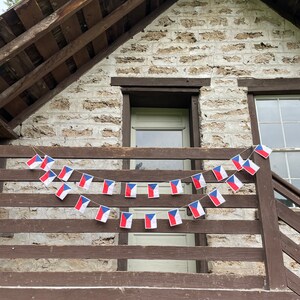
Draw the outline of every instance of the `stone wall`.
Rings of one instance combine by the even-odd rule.
[[[96,65],[92,69],[54,98],[16,129],[21,138],[12,143],[21,145],[100,146],[121,146],[122,142],[121,130],[122,122],[122,96],[119,87],[110,87],[110,77],[115,76],[146,77],[176,77],[211,78],[211,87],[202,87],[199,99],[202,147],[247,147],[252,145],[250,122],[246,95],[247,89],[237,87],[237,79],[244,77],[264,78],[299,77],[300,47],[300,31],[290,23],[275,13],[260,1],[256,0],[179,0],[144,30]],[[0,241],[5,244],[26,243],[52,244],[70,243],[95,244],[116,243],[115,236],[98,234],[92,235],[48,235],[20,234],[11,239],[7,238]],[[67,212],[61,209],[53,209],[45,210],[32,208],[30,209],[1,209],[1,217],[20,218],[61,217],[73,217],[74,213]],[[264,273],[262,264],[215,263],[210,266],[217,273]],[[53,270],[55,262],[40,260],[32,262],[17,261],[1,264],[2,269],[9,270]],[[115,262],[100,261],[96,262],[67,261],[62,264],[64,270],[114,270]],[[208,236],[209,245],[234,245],[239,246],[241,242],[255,247],[261,244],[258,236],[244,236],[240,238],[234,238],[223,236]],[[254,217],[254,211],[233,211],[221,209],[219,211],[213,210],[208,213],[209,218],[219,218],[250,219]],[[44,189],[40,184],[32,185],[5,184],[5,191],[29,192]],[[97,162],[97,167],[112,169],[121,169],[121,161]],[[67,161],[78,168],[85,168],[88,163],[84,161]],[[21,164],[10,160],[9,165],[21,168]],[[206,167],[211,167],[213,163],[207,162]],[[92,218],[93,213],[89,212],[87,216]],[[47,192],[53,192],[53,187]]]

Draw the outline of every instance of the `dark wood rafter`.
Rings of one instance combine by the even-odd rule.
[[[144,1],[142,0],[129,0],[123,4],[90,29],[74,40],[55,54],[50,58],[41,64],[37,67],[31,72],[18,81],[10,87],[0,95],[0,108],[2,107],[11,101],[22,92],[31,86],[35,81],[40,79],[73,55],[79,51],[79,50],[105,31],[116,22],[122,18],[136,7]]]
[[[130,29],[114,42],[105,48],[101,51],[92,59],[73,74],[68,77],[57,85],[54,89],[50,91],[44,96],[24,110],[12,120],[9,124],[10,127],[13,128],[20,124],[33,113],[41,107],[69,85],[75,81],[93,66],[100,61],[109,55],[121,45],[128,40],[137,33],[142,30],[161,13],[164,11],[177,1],[175,0],[168,0],[159,6],[160,7],[147,16],[140,22],[132,28]]]
[[[27,33],[33,27],[34,27],[37,22],[41,22],[44,18],[43,14],[40,8],[37,3],[38,2],[32,1],[26,1],[26,7],[24,8],[24,4],[16,7],[16,12],[22,23],[27,30]],[[44,35],[34,42],[35,46],[45,61],[60,49],[54,37],[50,31]],[[56,82],[60,82],[70,74],[69,70],[66,64],[62,63],[61,65],[54,69],[51,73],[54,78]]]
[[[84,6],[91,2],[93,0],[71,0],[62,7],[49,16],[30,28],[30,29],[23,34],[17,37],[12,41],[2,48],[0,54],[0,65],[1,65],[25,49],[25,48],[34,43],[57,26]],[[26,6],[27,2],[21,2],[15,9],[17,12],[24,5]]]

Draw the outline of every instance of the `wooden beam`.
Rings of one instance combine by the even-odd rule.
[[[73,74],[72,74],[63,81],[57,85],[54,89],[50,91],[44,96],[24,110],[9,123],[9,124],[13,129],[20,124],[32,114],[40,108],[46,103],[50,100],[56,95],[78,79],[86,72],[96,64],[108,56],[136,34],[140,32],[148,25],[167,9],[178,0],[167,0],[156,9],[156,10],[146,17],[136,25],[125,33],[109,46],[104,48],[104,49],[88,62]]]
[[[2,272],[0,275],[0,286],[50,286],[65,286],[72,287],[83,286],[87,287],[92,286],[104,286],[119,287],[128,286],[143,287],[146,282],[148,287],[167,287],[172,288],[176,287],[187,288],[203,288],[236,289],[263,289],[264,285],[264,276],[251,276],[225,275],[181,273],[135,272]]]
[[[300,219],[298,215],[291,209],[285,205],[278,201],[276,203],[278,213],[278,217],[283,221],[294,229],[299,233],[300,233]]]
[[[282,250],[299,264],[300,264],[300,245],[299,245],[293,241],[288,237],[285,234],[281,233],[281,240]]]
[[[247,79],[238,79],[238,86],[241,87],[248,87],[248,92],[256,94],[263,93],[271,94],[275,94],[279,92],[291,93],[300,92],[300,78],[287,78],[267,79],[263,79],[249,78]]]
[[[157,78],[149,77],[145,78],[137,77],[111,77],[111,86],[134,87],[182,87],[199,88],[202,86],[210,86],[210,78]]]
[[[287,282],[289,288],[296,293],[299,297],[298,299],[300,299],[300,279],[297,275],[286,268]]]
[[[202,148],[198,147],[186,148],[142,148],[120,147],[111,147],[107,148],[103,147],[67,147],[45,146],[40,146],[35,149],[40,153],[45,153],[58,159],[60,158],[89,159],[172,159],[177,160],[187,159],[220,160],[228,160],[239,153],[243,152],[242,157],[245,158],[251,154],[251,149],[245,150],[245,148]],[[11,158],[27,158],[32,157],[35,153],[31,146],[0,145],[0,157]]]
[[[30,220],[26,219],[0,219],[1,231],[4,233],[86,233],[99,232],[111,233],[128,232],[128,230],[119,227],[119,220],[110,219],[107,223],[101,223],[94,220],[68,219],[58,219],[54,220],[40,219],[34,219]],[[199,233],[222,234],[260,234],[261,232],[260,221],[229,220],[208,220],[204,219],[190,220],[185,220],[180,226],[170,227],[169,221],[165,219],[158,219],[158,228],[151,230],[151,232],[172,233]],[[144,220],[140,219],[134,219],[129,233],[142,232],[149,232],[149,230],[145,230]]]
[[[25,48],[34,43],[47,33],[48,33],[53,29],[61,24],[65,20],[93,0],[71,0],[62,7],[49,16],[44,19],[32,27],[24,33],[17,37],[12,41],[3,47],[1,48],[0,57],[0,66],[19,53],[25,49]],[[21,10],[24,5],[26,8],[27,2],[22,2],[14,8],[16,11]]]
[[[61,288],[31,287],[23,288],[19,286],[14,286],[6,288],[1,286],[0,291],[0,295],[1,299],[24,299],[63,300],[86,299],[98,299],[100,294],[102,299],[113,299],[118,300],[125,299],[129,300],[144,299],[151,299],[170,300],[170,297],[174,300],[206,299],[219,300],[271,300],[299,300],[299,296],[291,291],[276,291],[272,292],[263,290],[231,290],[209,289],[192,289],[176,288],[176,284],[173,288],[123,287],[109,287],[105,286],[100,288],[94,287],[83,288],[77,287],[71,288],[59,287]],[[63,284],[64,278],[61,278]]]
[[[84,169],[79,172],[74,172],[68,182],[78,182],[82,176],[81,172],[94,176],[93,182],[103,182],[103,178],[111,178],[118,182],[167,182],[171,178],[183,178],[182,183],[192,183],[191,176],[197,173],[203,173],[205,170],[159,170],[159,172],[156,170],[109,170],[105,169],[101,170],[89,169]],[[17,182],[39,182],[39,178],[45,173],[43,170],[18,169],[0,169],[0,181]],[[253,177],[244,171],[239,172],[239,179],[244,183],[253,183]],[[206,173],[205,174],[205,179],[207,183],[219,183],[211,171]],[[229,177],[237,172],[234,170],[226,170]],[[61,169],[53,169],[52,171],[58,174]],[[60,180],[55,179],[55,183]]]
[[[276,201],[274,197],[274,192],[272,184],[272,179],[271,175],[270,162],[261,157],[255,155],[253,159],[256,164],[260,166],[260,170],[256,175],[256,191],[259,202],[259,208],[258,210],[262,228],[262,240],[265,252],[265,265],[266,271],[267,287],[272,290],[279,289],[285,289],[287,284],[284,269],[283,255],[281,247],[280,233],[276,207]]]
[[[0,95],[0,108],[7,104],[22,92],[28,88],[38,80],[50,72],[59,65],[69,58],[94,39],[99,35],[106,31],[107,29],[121,19],[136,7],[144,1],[142,0],[128,0],[107,16],[90,29],[74,40],[35,69],[31,72],[15,83]]]
[[[174,196],[165,194],[160,195],[159,201],[156,199],[149,199],[147,195],[143,194],[138,194],[136,199],[133,201],[124,201],[124,195],[120,194],[116,194],[106,197],[101,197],[101,204],[106,206],[115,207],[179,207],[187,206],[187,204],[199,199],[202,196],[198,194],[187,194],[177,195],[174,202]],[[3,194],[0,194],[0,207],[74,207],[78,200],[79,194],[68,194],[64,201],[60,201],[54,194],[30,193],[7,193]],[[226,202],[222,204],[222,208],[257,208],[257,195],[240,195],[222,194],[226,200]],[[96,207],[100,206],[96,204],[99,199],[99,194],[88,194],[88,198],[95,202],[90,204],[89,207]],[[214,206],[212,202],[207,198],[201,199],[201,205],[205,208],[213,208]]]
[[[151,260],[155,259],[162,260],[199,260],[203,259],[211,261],[264,261],[262,248],[230,247],[206,247],[196,246],[192,247],[170,246],[157,246],[115,245],[87,246],[60,246],[28,245],[2,245],[0,248],[0,259],[14,259],[18,258],[27,259],[53,258],[66,259],[144,259]]]
[[[13,130],[10,126],[1,119],[0,120],[0,139],[17,139],[19,137]]]

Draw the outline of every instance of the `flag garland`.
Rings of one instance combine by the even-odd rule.
[[[242,188],[243,184],[235,174],[240,171],[243,170],[252,175],[256,174],[260,167],[253,162],[250,158],[254,152],[266,159],[270,156],[272,150],[264,145],[256,145],[253,151],[245,161],[241,156],[241,153],[230,159],[237,171],[229,177],[222,165],[215,167],[212,171],[218,182],[226,179],[225,183],[230,187],[233,192],[237,192]],[[62,185],[58,188],[55,194],[60,200],[64,200],[72,189],[64,182],[68,181],[74,171],[79,172],[65,165],[57,176],[51,169],[56,160],[46,154],[42,159],[37,153],[25,163],[31,169],[39,168],[46,171],[39,179],[47,188],[56,177],[62,181]],[[214,188],[210,193],[202,195],[201,199],[195,201],[183,207],[189,207],[195,220],[196,219],[206,214],[200,202],[204,197],[208,196],[215,206],[218,207],[226,201],[217,188]],[[106,223],[109,218],[110,213],[112,209],[108,207],[94,202],[81,194],[74,208],[83,214],[91,201],[99,205],[99,208],[95,220]],[[175,208],[167,212],[169,223],[171,227],[182,224],[182,219],[179,212],[179,208]],[[131,229],[133,217],[133,214],[128,212],[120,212],[120,222],[119,227],[127,229]],[[196,190],[206,187],[206,182],[203,174],[209,171],[207,171],[190,176]],[[172,195],[183,194],[182,179],[169,180],[169,183]],[[151,213],[144,216],[145,225],[145,229],[157,229],[157,219],[155,213]],[[105,195],[112,195],[116,181],[112,180],[104,179],[101,193]],[[82,173],[81,180],[76,184],[82,188],[88,190],[94,178],[92,175]],[[137,184],[133,183],[126,183],[125,192],[125,198],[136,198],[137,192]],[[156,183],[148,183],[148,198],[159,198],[159,185]],[[249,149],[248,147],[242,153]]]

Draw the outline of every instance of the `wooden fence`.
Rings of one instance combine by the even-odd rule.
[[[223,195],[226,201],[221,208],[257,209],[259,218],[255,220],[211,220],[207,219],[185,220],[180,226],[170,227],[168,220],[158,219],[158,228],[150,231],[164,233],[225,234],[235,235],[240,234],[261,234],[263,243],[261,248],[257,247],[163,246],[107,245],[96,246],[88,245],[64,245],[60,246],[36,245],[0,245],[0,259],[37,259],[41,258],[76,259],[147,259],[213,261],[238,261],[265,262],[266,276],[247,276],[194,273],[125,272],[121,271],[103,272],[1,272],[0,281],[0,299],[26,299],[34,296],[38,299],[69,299],[85,297],[95,297],[100,292],[104,299],[142,299],[155,298],[168,299],[172,292],[172,298],[191,299],[221,299],[299,299],[299,278],[284,266],[283,251],[299,263],[299,245],[280,232],[278,218],[300,233],[299,215],[274,198],[274,189],[300,206],[299,191],[271,172],[269,162],[255,154],[252,158],[261,168],[254,177],[241,170],[238,175],[241,182],[255,184],[256,194],[246,194],[242,193]],[[228,160],[243,151],[243,149],[161,148],[99,148],[39,147],[38,150],[56,159],[155,159]],[[0,226],[3,236],[19,233],[124,233],[145,232],[144,220],[134,219],[131,231],[119,227],[119,220],[111,219],[105,224],[86,219],[0,219]],[[101,181],[101,178],[110,178],[120,182],[164,182],[168,179],[185,178],[182,182],[191,182],[190,176],[203,170],[102,170],[94,168],[79,171],[95,176],[94,181]],[[69,194],[64,201],[58,201],[55,195],[38,192],[34,193],[9,193],[4,191],[0,196],[0,207],[4,208],[17,207],[41,207],[45,208],[62,207],[73,207],[78,199],[78,194]],[[174,196],[161,195],[159,199],[148,199],[146,195],[138,195],[134,201],[127,201],[122,194],[116,194],[110,197],[101,197],[101,205],[118,208],[143,207],[164,207],[175,208],[182,207],[199,198],[200,194],[187,194]],[[0,182],[38,182],[39,177],[45,173],[41,170],[28,170],[24,164],[24,169],[0,169]],[[28,159],[34,155],[33,148],[25,146],[0,146],[0,159]],[[205,178],[208,183],[218,183],[212,172],[206,172]],[[214,208],[212,202],[206,197],[201,200],[203,208]],[[74,172],[69,181],[78,182],[81,175]],[[100,194],[87,194],[89,199],[96,201]],[[253,152],[251,148],[241,154],[246,158]],[[226,170],[228,174],[233,174],[235,170]],[[96,203],[91,203],[90,207],[96,207]],[[52,170],[57,174],[61,170]]]

